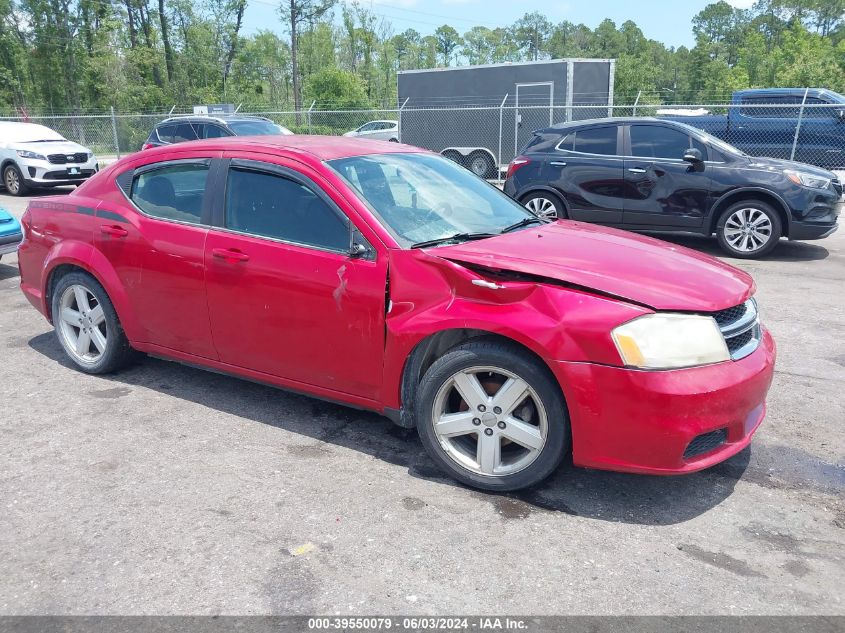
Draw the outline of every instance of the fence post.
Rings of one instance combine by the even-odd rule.
[[[311,116],[314,105],[315,107],[316,100],[313,100],[307,112],[307,119],[308,131],[309,135],[312,134],[312,120]]]
[[[794,158],[798,141],[803,115],[805,105],[809,89],[810,88],[805,88],[805,91],[800,108],[799,113],[798,121],[797,121],[795,133],[790,156],[790,160],[794,160]]]
[[[408,101],[410,97],[406,97],[405,101],[399,106],[398,115],[398,142],[402,143],[402,116],[404,108]]]
[[[114,144],[118,160],[121,157],[119,143],[114,107],[110,105],[111,122],[113,137]]]
[[[502,154],[503,132],[503,108],[509,96],[507,92],[500,105],[499,112],[499,125],[498,144],[497,167],[497,181],[501,176]]]
[[[636,116],[637,107],[641,96],[641,89],[637,94],[633,108],[632,116]]]

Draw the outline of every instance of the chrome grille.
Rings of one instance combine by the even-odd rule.
[[[749,355],[758,348],[761,338],[761,332],[756,301],[752,298],[742,304],[711,314],[721,331],[732,359],[737,360]]]

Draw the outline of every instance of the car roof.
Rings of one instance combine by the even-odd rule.
[[[156,124],[159,125],[167,123],[182,122],[188,123],[199,122],[213,122],[222,123],[260,121],[272,122],[270,118],[256,116],[244,115],[192,115],[180,115],[169,117]]]
[[[267,135],[265,136],[236,136],[185,142],[145,150],[145,155],[173,151],[198,150],[239,151],[278,154],[282,153],[307,154],[320,161],[357,156],[392,153],[424,153],[428,150],[398,143],[351,137],[311,135]]]
[[[538,130],[538,132],[559,132],[580,127],[605,124],[613,124],[640,123],[645,122],[670,124],[676,122],[654,117],[636,117],[630,116],[628,117],[609,117],[563,122]]]

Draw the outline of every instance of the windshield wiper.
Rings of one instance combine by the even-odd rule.
[[[495,236],[497,234],[483,232],[469,233],[463,232],[451,235],[412,244],[410,248],[424,248],[452,242],[456,242],[483,239]]]
[[[535,223],[544,224],[548,222],[538,217],[527,217],[515,223],[504,228],[499,232],[502,234],[507,233],[512,231],[529,225]]]

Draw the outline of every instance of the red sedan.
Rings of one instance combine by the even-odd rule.
[[[97,374],[119,370],[140,351],[383,413],[402,426],[416,427],[427,451],[442,469],[463,483],[489,490],[514,490],[546,478],[570,450],[575,465],[662,475],[700,470],[743,450],[763,418],[775,357],[774,340],[759,323],[752,279],[747,274],[707,256],[649,238],[575,222],[542,220],[470,172],[439,156],[399,144],[355,139],[289,136],[215,139],[155,149],[129,156],[97,174],[69,196],[34,198],[23,218],[24,240],[19,249],[22,291],[52,324],[67,355],[82,371]]]

